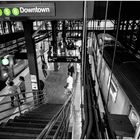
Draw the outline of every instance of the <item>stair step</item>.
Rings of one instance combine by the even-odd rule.
[[[37,122],[46,122],[46,123],[50,121],[50,119],[38,118],[34,118],[26,116],[19,116],[18,118],[21,119],[27,120],[32,122],[36,121]],[[58,121],[55,123],[57,124],[61,123],[60,122],[59,118]],[[14,118],[16,119],[16,118],[18,117]]]
[[[52,119],[53,116],[44,115],[40,114],[42,115],[29,114],[25,114],[23,115],[31,118],[35,118],[39,119],[37,118],[42,119],[50,119],[48,120]]]
[[[42,112],[55,113],[60,110],[60,109],[62,106],[62,104],[45,104],[43,105],[42,105],[38,108],[31,110],[33,111]]]
[[[37,110],[33,110],[30,112],[35,113],[40,113],[45,112],[49,114],[55,114],[60,110],[55,111],[47,112],[49,111]]]
[[[41,111],[31,110],[33,111],[29,111],[25,112],[26,115],[26,113],[39,114],[48,114],[52,115],[56,113],[56,111],[51,112]]]
[[[39,128],[40,129],[34,128],[29,128],[25,127],[27,128],[23,127],[19,127],[13,126],[14,127],[8,126],[3,126],[5,127],[0,127],[0,132],[12,132],[16,133],[14,132],[19,133],[23,133],[34,134],[38,134],[43,130]]]
[[[32,123],[18,122],[11,122],[13,121],[9,122],[5,125],[8,126],[13,126],[22,127],[35,128],[43,128],[47,125],[45,124],[44,124],[40,123],[42,124],[38,123]]]
[[[18,121],[19,120],[20,123],[20,120],[22,120],[23,119],[23,122],[37,122],[37,123],[42,123],[42,122],[47,124],[50,120],[49,119],[33,118],[32,117],[27,117],[27,116],[19,116],[19,117],[15,117],[15,119],[13,119]],[[56,124],[58,125],[58,124],[60,124],[60,121],[57,121]],[[17,119],[19,119],[17,120]]]
[[[20,116],[23,117],[28,117],[30,119],[35,119],[46,120],[50,120],[54,117],[52,116],[46,116],[48,115],[44,116],[42,115],[38,116],[29,114],[24,114]],[[57,120],[61,121],[62,118],[61,117]]]
[[[41,123],[36,123],[22,122],[17,122],[11,121],[7,123],[6,126],[11,126],[12,127],[16,126],[17,127],[21,127],[34,128],[39,128],[37,129],[41,128],[43,129],[44,127],[45,129],[46,124],[44,123],[45,124]],[[59,122],[57,122],[53,127],[53,129],[57,129],[57,128],[59,124]]]
[[[42,119],[44,120],[40,119],[33,119],[23,116],[25,117],[18,117],[14,118],[14,120],[12,121],[17,122],[22,122],[35,123],[41,123],[46,124],[51,120],[46,120]]]
[[[26,113],[39,114],[43,114],[41,113],[50,115],[54,115],[60,110],[50,112],[44,111],[39,111],[33,110],[29,112],[24,113],[26,114]]]
[[[37,134],[27,134],[23,133],[25,134],[21,133],[18,133],[14,132],[16,133],[10,132],[0,132],[0,139],[35,139],[37,136]]]

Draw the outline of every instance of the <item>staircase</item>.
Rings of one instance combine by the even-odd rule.
[[[52,118],[60,109],[63,106],[60,104],[44,104],[37,108],[31,111],[26,112],[23,114],[19,116],[17,116],[13,119],[9,119],[7,123],[3,122],[0,124],[0,139],[36,139],[37,137],[45,127],[47,124]],[[52,138],[56,131],[59,126],[61,119],[58,119],[57,123],[54,125],[49,134],[47,138],[50,139]]]

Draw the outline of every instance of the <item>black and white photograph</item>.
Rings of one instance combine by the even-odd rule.
[[[0,139],[92,139],[140,139],[140,1],[136,1],[90,0],[57,0],[53,1],[47,0],[7,0],[9,1],[1,0],[0,3]]]

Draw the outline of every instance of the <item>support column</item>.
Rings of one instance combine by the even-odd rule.
[[[65,20],[63,21],[62,32],[63,43],[63,47],[65,54],[66,57],[66,31]]]
[[[4,26],[4,21],[1,21],[1,23],[2,35],[6,34],[5,33]]]
[[[51,21],[52,27],[52,40],[53,52],[53,56],[57,56],[57,21],[55,20],[56,21]],[[58,71],[58,63],[54,62],[54,71]]]
[[[9,33],[12,33],[12,26],[11,21],[7,21]]]
[[[138,25],[138,27],[137,38],[134,52],[136,55],[140,49],[140,25]]]
[[[129,43],[131,44],[133,41],[134,29],[136,24],[134,23],[136,23],[134,19],[131,25],[131,30]]]
[[[63,27],[62,25],[63,29],[62,34],[63,39],[63,43],[67,42],[66,41],[65,39],[66,35],[66,30],[65,23],[65,19],[63,22]]]
[[[27,53],[29,68],[30,73],[31,77],[31,81],[33,94],[34,100],[35,105],[37,105],[38,101],[38,95],[37,91],[40,89],[39,86],[39,79],[38,72],[37,61],[36,52],[34,39],[32,38],[33,30],[33,22],[31,21],[24,21],[23,24],[24,29],[24,33],[27,49]]]

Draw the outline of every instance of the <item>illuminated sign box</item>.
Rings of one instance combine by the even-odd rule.
[[[8,4],[0,5],[0,17],[4,18],[11,17],[25,17],[31,19],[29,18],[34,19],[32,18],[36,19],[36,17],[40,17],[44,19],[46,17],[51,17],[55,16],[55,7],[54,3],[25,3],[21,4]]]

